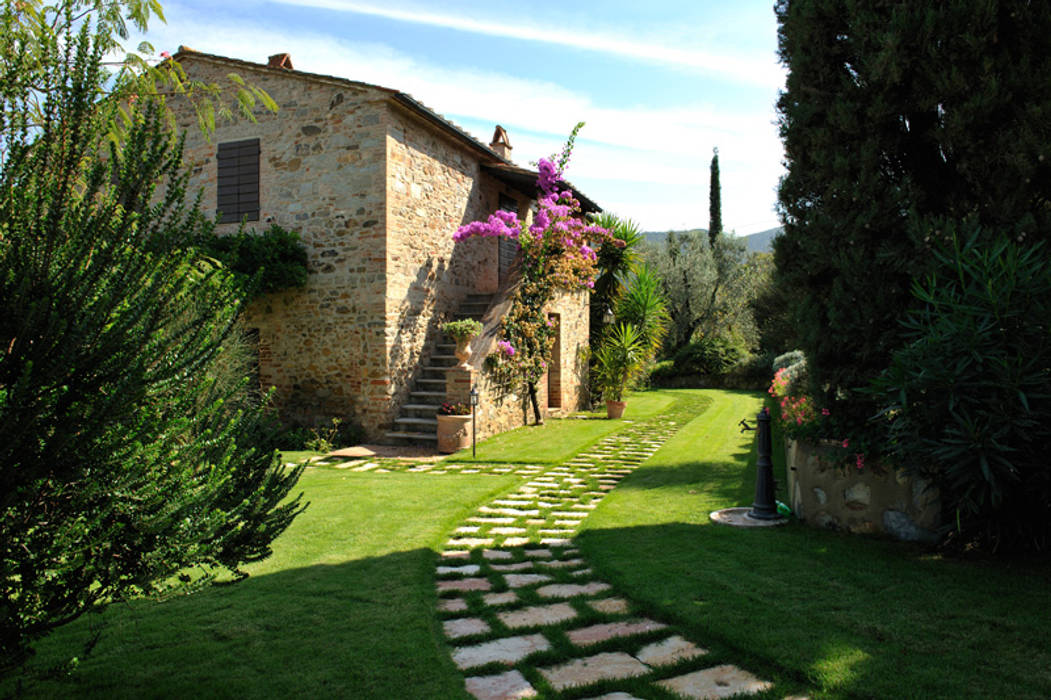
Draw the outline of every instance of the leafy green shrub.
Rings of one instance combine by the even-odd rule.
[[[935,272],[912,292],[922,305],[908,314],[903,324],[910,342],[894,354],[892,365],[873,384],[875,396],[881,400],[891,439],[890,451],[902,466],[936,483],[957,544],[994,550],[1047,550],[1051,533],[1051,466],[1046,455],[1051,439],[1051,266],[1045,244],[1021,244],[1006,235],[992,237],[975,226],[965,226],[957,235],[947,226],[951,242],[934,251]]]
[[[261,233],[241,231],[233,235],[217,236],[210,233],[198,240],[198,248],[202,253],[219,261],[222,266],[236,275],[244,287],[258,295],[306,285],[307,278],[307,253],[297,233],[289,231],[275,224]]]
[[[638,372],[644,367],[648,350],[643,335],[635,325],[624,323],[618,323],[607,333],[595,357],[594,379],[593,384],[601,393],[605,400],[621,401],[624,392]]]
[[[805,356],[802,350],[793,350],[780,355],[773,359],[771,366],[773,373],[779,370],[805,361]]]
[[[671,378],[677,376],[673,360],[661,360],[653,364],[649,372],[649,378],[651,382]]]
[[[467,340],[475,337],[479,335],[483,328],[483,324],[477,320],[468,318],[456,321],[446,322],[441,327],[442,332],[457,340]]]
[[[771,374],[771,365],[773,361],[772,353],[761,353],[748,355],[740,359],[736,365],[729,371],[743,380],[754,380],[759,385],[764,385],[770,380]]]
[[[727,372],[742,359],[744,353],[740,347],[729,339],[719,336],[714,336],[691,342],[678,351],[673,358],[676,371],[679,375],[695,374],[716,375],[723,374]]]

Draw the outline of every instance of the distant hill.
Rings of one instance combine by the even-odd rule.
[[[781,233],[782,229],[779,227],[740,237],[749,252],[772,252],[772,243],[774,238]],[[644,232],[643,234],[647,242],[659,245],[664,243],[668,232]],[[676,234],[707,234],[707,229],[690,229],[692,230],[675,231]]]

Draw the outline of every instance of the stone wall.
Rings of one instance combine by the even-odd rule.
[[[935,491],[927,489],[927,483],[899,473],[875,471],[869,466],[861,470],[832,464],[824,457],[820,446],[786,439],[786,464],[788,472],[788,490],[792,509],[800,520],[818,526],[858,533],[885,533],[902,540],[931,542],[936,539],[933,531],[940,523],[939,500]]]
[[[246,323],[259,329],[261,348],[271,360],[259,368],[263,385],[276,387],[279,406],[288,417],[317,422],[328,416],[353,416],[372,431],[387,418],[389,410],[384,323],[386,284],[386,158],[385,95],[378,91],[351,86],[336,80],[308,79],[280,71],[185,54],[180,63],[191,77],[224,85],[231,70],[267,91],[281,109],[275,114],[256,109],[257,124],[244,120],[218,125],[210,143],[201,135],[189,104],[173,99],[179,125],[187,135],[186,160],[191,169],[190,192],[203,187],[203,207],[210,215],[216,208],[216,148],[220,142],[260,138],[260,220],[248,226],[262,231],[273,223],[299,233],[308,253],[309,277],[305,288],[265,296],[250,307]],[[219,234],[236,231],[237,224],[219,225]]]
[[[587,354],[589,346],[589,294],[585,291],[561,293],[555,298],[549,308],[549,313],[558,313],[561,329],[560,337],[561,413],[566,414],[586,408],[590,403],[588,392],[588,367]]]

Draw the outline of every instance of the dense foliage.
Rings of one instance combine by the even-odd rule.
[[[208,231],[203,232],[196,244],[201,253],[215,259],[234,275],[248,293],[259,295],[304,286],[307,281],[307,253],[297,233],[289,231],[275,224],[261,233],[253,231],[240,231],[233,235],[217,236]]]
[[[709,207],[709,221],[708,234],[710,247],[714,247],[718,238],[723,232],[721,213],[721,196],[720,175],[717,147],[713,152],[710,168]]]
[[[80,32],[39,48],[35,79],[4,88],[3,115],[23,115],[3,123],[4,155],[0,172],[0,673],[11,670],[30,654],[32,643],[51,629],[114,600],[203,584],[225,570],[241,577],[240,564],[268,556],[271,544],[302,508],[298,498],[284,503],[301,471],[284,471],[274,452],[256,448],[262,416],[245,389],[243,369],[224,359],[241,305],[236,286],[224,271],[203,263],[189,248],[209,224],[195,207],[187,205],[180,144],[167,132],[164,107],[146,100],[124,124],[122,141],[111,140],[118,107],[115,101],[95,102],[107,78],[101,66],[107,41],[93,38],[85,23]]]
[[[788,171],[779,193],[784,232],[774,245],[783,296],[793,304],[799,344],[808,354],[814,389],[859,431],[877,410],[874,400],[856,392],[889,365],[892,356],[905,342],[900,313],[912,304],[911,282],[930,270],[929,241],[944,235],[936,224],[943,216],[958,222],[969,216],[991,231],[1012,233],[1022,241],[1045,240],[1051,232],[1051,158],[1051,5],[1018,0],[977,3],[849,3],[842,0],[781,0],[778,4],[780,55],[788,70],[787,86],[778,103]]]
[[[895,353],[892,365],[878,380],[876,398],[885,402],[884,417],[888,423],[894,457],[937,485],[960,544],[975,542],[990,550],[1047,549],[1051,539],[1051,469],[1046,452],[1051,438],[1051,263],[1045,243],[1022,245],[1004,235],[990,238],[974,226],[966,227],[935,252],[936,269],[912,290],[921,304],[906,316],[907,344]]]

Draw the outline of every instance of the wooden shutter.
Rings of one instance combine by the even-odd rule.
[[[250,139],[241,141],[222,143],[218,145],[217,156],[218,171],[217,182],[217,211],[221,216],[220,223],[238,222],[244,219],[258,222],[260,213],[259,178],[260,139]]]

